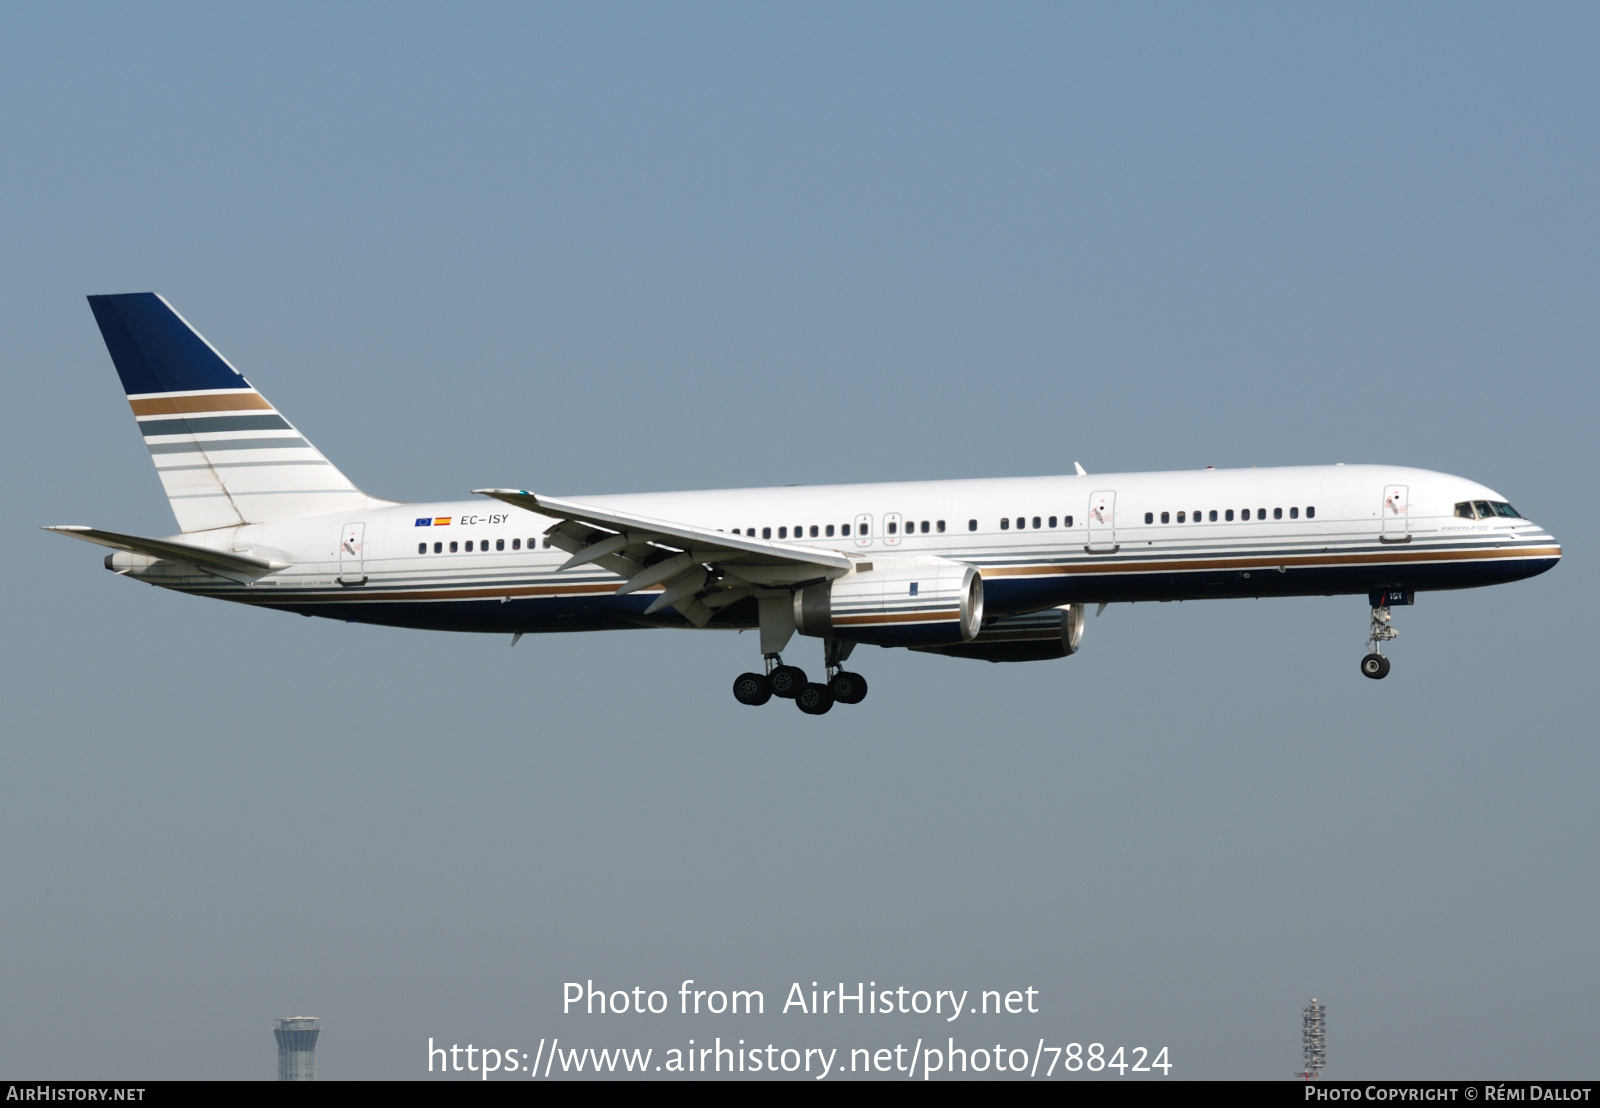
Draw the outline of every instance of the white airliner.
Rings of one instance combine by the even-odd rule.
[[[1365,676],[1387,676],[1392,607],[1412,603],[1415,592],[1499,584],[1543,573],[1561,558],[1558,543],[1490,488],[1463,478],[1418,469],[1364,465],[1109,474],[1044,477],[747,489],[555,498],[520,489],[474,489],[487,500],[406,504],[372,497],[357,489],[159,295],[138,293],[88,298],[182,532],[162,540],[69,525],[48,529],[114,549],[106,568],[165,588],[312,616],[415,628],[508,634],[662,627],[757,629],[764,666],[735,680],[734,697],[753,706],[783,696],[811,715],[864,699],[867,682],[843,666],[859,643],[999,662],[1060,658],[1078,649],[1089,604],[1302,595],[1366,594],[1371,612]],[[796,633],[821,640],[826,679],[816,683],[779,656]]]

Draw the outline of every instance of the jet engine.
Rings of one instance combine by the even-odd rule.
[[[983,583],[978,570],[971,565],[940,559],[929,558],[890,563],[875,569],[871,563],[859,563],[853,573],[795,591],[793,605],[795,625],[801,634],[886,646],[935,647],[963,643],[977,636],[983,620]]]
[[[991,621],[970,641],[939,646],[918,646],[913,649],[959,657],[998,662],[1045,660],[1064,657],[1076,652],[1082,639],[1085,622],[1084,605],[1074,604],[1031,613],[1001,617]]]

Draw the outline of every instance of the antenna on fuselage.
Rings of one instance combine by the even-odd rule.
[[[1077,476],[1083,476],[1087,475],[1087,471],[1075,460],[1074,465]]]

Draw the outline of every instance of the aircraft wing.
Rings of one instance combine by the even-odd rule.
[[[562,569],[593,563],[626,579],[617,592],[621,595],[660,585],[664,591],[646,610],[647,615],[670,605],[692,622],[703,627],[719,609],[754,594],[760,587],[777,587],[841,576],[852,569],[851,558],[834,551],[762,539],[622,512],[602,506],[538,495],[525,490],[479,489],[473,492],[561,521],[546,532],[551,544],[572,554]]]
[[[176,541],[130,535],[83,526],[48,526],[42,529],[99,545],[141,554],[160,559],[185,563],[233,580],[252,580],[288,567],[289,563],[283,563]]]

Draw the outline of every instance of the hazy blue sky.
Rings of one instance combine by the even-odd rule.
[[[0,668],[0,1074],[10,1077],[270,1077],[275,1016],[323,1016],[322,1077],[420,1077],[426,1038],[531,1049],[540,1037],[664,1048],[721,1034],[797,1046],[890,1046],[919,1036],[1169,1046],[1177,1077],[1286,1077],[1299,1062],[1299,1006],[1314,993],[1329,1005],[1331,1077],[1592,1077],[1598,990],[1595,445],[1600,339],[1600,10],[1593,5],[10,5],[0,8],[0,403],[9,562]],[[736,705],[728,686],[758,655],[751,635],[650,632],[508,640],[345,626],[183,598],[104,573],[97,552],[34,529],[69,522],[163,535],[174,528],[83,295],[160,290],[362,487],[388,498],[448,498],[491,484],[578,493],[860,480],[1363,461],[1425,466],[1483,480],[1562,539],[1566,559],[1545,577],[1488,591],[1426,595],[1400,614],[1388,681],[1358,675],[1367,614],[1360,598],[1113,607],[1068,661],[1001,666],[862,648],[872,697],[821,719]],[[562,981],[668,989],[687,979],[783,994],[793,980],[1041,990],[1041,1012],[953,1030],[929,1019],[716,1021],[560,1016]]]

